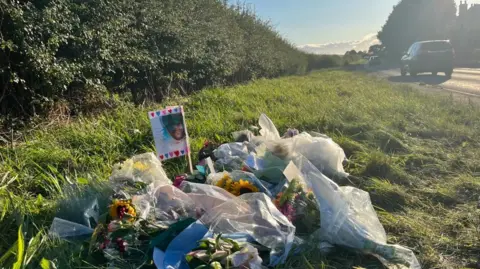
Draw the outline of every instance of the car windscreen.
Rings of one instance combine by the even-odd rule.
[[[452,47],[450,43],[444,42],[430,42],[426,43],[422,43],[421,46],[421,50],[426,51],[443,51],[452,49]]]

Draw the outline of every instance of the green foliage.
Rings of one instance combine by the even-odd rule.
[[[0,7],[0,115],[18,116],[38,114],[44,112],[56,111],[56,104],[65,103],[72,114],[101,108],[112,101],[112,93],[129,93],[134,102],[139,104],[147,100],[159,101],[176,89],[185,94],[210,86],[239,83],[259,78],[269,78],[284,75],[303,74],[311,69],[339,66],[337,62],[326,56],[307,55],[299,51],[277,34],[269,24],[257,18],[253,12],[244,6],[228,6],[221,0],[141,0],[137,1],[113,0],[80,1],[64,0],[24,1],[0,0]]]
[[[309,71],[317,69],[328,68],[339,66],[343,65],[342,57],[338,55],[318,55],[310,54],[307,56],[308,62],[308,69]]]
[[[363,58],[366,54],[365,52],[352,50],[346,52],[343,58],[344,62],[344,65],[347,66],[351,64],[351,63],[358,64],[363,63]]]
[[[456,18],[456,5],[454,0],[401,0],[394,8],[387,21],[378,34],[378,38],[386,48],[390,57],[394,57],[396,59],[402,55],[402,52],[407,50],[410,45],[417,41],[443,39],[450,39]]]
[[[43,257],[40,263],[40,265],[41,269],[51,269],[51,261],[48,260],[44,258]]]
[[[18,231],[17,248],[16,257],[16,261],[13,266],[13,269],[20,269],[22,268],[24,263],[25,247],[25,242],[23,233],[24,233],[22,224],[19,228]]]

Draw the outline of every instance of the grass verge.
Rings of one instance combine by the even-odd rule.
[[[345,150],[350,160],[346,170],[354,176],[346,183],[369,191],[381,221],[387,231],[390,243],[402,244],[414,250],[424,268],[455,268],[475,266],[480,250],[479,176],[480,162],[478,149],[480,145],[480,109],[474,105],[458,104],[451,98],[426,95],[410,89],[394,87],[381,80],[360,74],[331,70],[315,72],[307,76],[295,76],[269,80],[261,80],[245,85],[224,89],[212,89],[203,91],[186,98],[173,98],[158,106],[182,104],[186,107],[187,124],[192,141],[193,152],[198,151],[205,139],[222,142],[231,140],[231,133],[256,123],[260,113],[266,112],[281,132],[289,127],[326,133],[335,139]],[[80,118],[67,125],[59,125],[37,130],[26,135],[12,147],[1,147],[0,188],[0,230],[5,232],[0,240],[0,253],[6,253],[13,246],[12,255],[0,261],[10,265],[16,261],[18,228],[22,222],[27,242],[36,243],[34,255],[26,251],[31,268],[37,268],[42,256],[56,261],[58,268],[97,268],[77,258],[82,247],[66,242],[52,242],[40,239],[44,230],[72,194],[87,191],[102,192],[101,182],[107,179],[113,164],[135,154],[154,150],[150,127],[146,113],[151,108],[125,104],[92,118]],[[373,259],[339,249],[329,256],[322,257],[313,249],[302,257],[292,257],[284,267],[289,268],[349,268],[353,266],[380,267]],[[181,160],[166,163],[167,171],[172,175],[183,171],[187,164]]]

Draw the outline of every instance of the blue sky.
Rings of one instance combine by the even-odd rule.
[[[254,6],[258,15],[264,19],[270,20],[277,30],[285,37],[295,44],[299,45],[306,44],[318,44],[343,41],[359,40],[368,34],[378,32],[392,10],[394,5],[400,0],[245,0],[246,3]],[[468,3],[480,3],[480,0],[469,0]],[[455,0],[458,4],[460,0]],[[230,0],[231,3],[236,1]]]

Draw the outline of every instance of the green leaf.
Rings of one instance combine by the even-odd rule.
[[[314,269],[314,267],[312,265],[305,256],[306,255],[302,255],[303,260],[305,264],[308,269]]]
[[[43,257],[40,263],[40,265],[41,269],[51,269],[51,265],[50,267],[51,262],[48,260],[44,258]]]
[[[208,242],[203,242],[201,240],[198,246],[198,247],[195,248],[191,251],[200,250],[206,250],[210,247],[209,246]]]
[[[220,242],[221,234],[220,234],[216,237],[215,242],[216,251],[217,250],[221,250]]]
[[[5,263],[9,257],[15,253],[15,248],[17,248],[17,246],[18,242],[15,242],[10,248],[10,249],[5,252],[0,258],[0,264],[5,264]]]
[[[110,235],[112,239],[121,238],[122,238],[129,234],[133,232],[133,229],[127,228],[121,228],[111,233],[111,235]]]
[[[81,185],[87,185],[89,183],[88,179],[80,177],[78,178],[77,179],[77,183]]]
[[[45,239],[43,231],[40,231],[29,241],[28,246],[25,251],[24,265],[25,264],[26,265],[30,264],[31,260],[35,257],[35,255],[42,247],[45,241]]]
[[[25,245],[23,231],[23,225],[21,224],[18,230],[17,250],[17,260],[13,266],[13,269],[19,269],[23,268],[24,255],[25,249]]]
[[[42,206],[44,201],[44,199],[42,195],[40,194],[39,193],[35,202],[35,205],[40,206]]]

